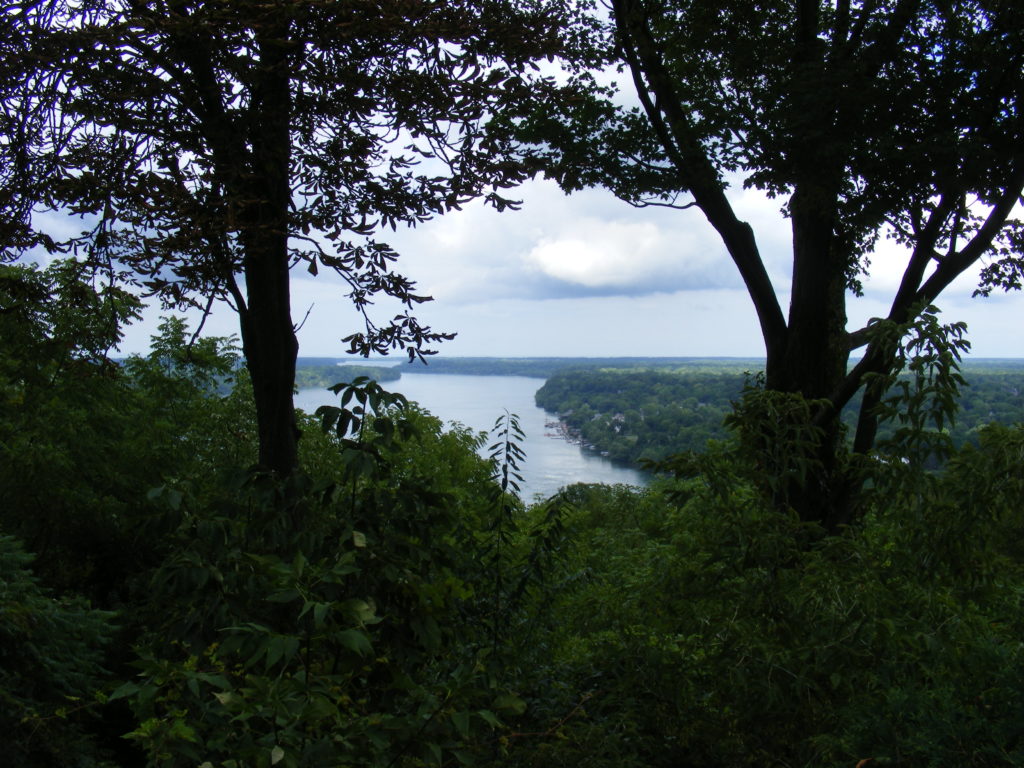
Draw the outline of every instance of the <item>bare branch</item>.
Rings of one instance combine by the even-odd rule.
[[[297,333],[304,325],[308,319],[312,310],[315,305],[314,303],[311,303],[309,307],[306,311],[302,321],[293,327],[293,332]]]
[[[212,294],[208,299],[199,322],[196,328],[186,346],[186,352],[190,355],[193,347],[200,335],[204,327],[207,320],[212,312],[212,307],[216,297]]]
[[[685,204],[677,204],[652,200],[648,201],[640,200],[626,200],[627,203],[633,207],[639,209],[651,207],[660,207],[678,210],[686,210],[698,207],[698,203],[695,201]]]

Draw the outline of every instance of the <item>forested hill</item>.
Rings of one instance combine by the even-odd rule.
[[[536,394],[537,405],[558,415],[573,439],[618,461],[634,462],[642,458],[659,459],[684,450],[703,450],[708,440],[727,437],[723,422],[742,390],[747,376],[727,360],[718,370],[711,365],[693,370],[682,367],[661,370],[612,368],[563,371],[552,376]],[[1024,360],[993,359],[967,362],[963,372],[968,384],[961,393],[958,417],[949,430],[956,446],[975,441],[979,429],[990,423],[1010,424],[1024,422]],[[844,420],[852,429],[859,408],[859,397],[844,411]]]
[[[395,381],[404,373],[417,374],[444,374],[521,376],[546,379],[560,372],[571,370],[599,370],[610,369],[683,371],[688,372],[732,372],[737,374],[763,369],[764,359],[750,358],[664,357],[618,357],[600,358],[578,357],[430,357],[424,362],[410,362],[397,357],[391,366],[381,359],[374,359],[367,364],[352,358],[300,357],[297,362],[297,386],[301,388],[330,386],[339,381],[349,381],[361,375],[380,381]]]
[[[401,375],[397,368],[374,365],[365,365],[341,363],[332,358],[299,358],[296,365],[295,387],[299,389],[319,388],[325,389],[341,382],[349,383],[362,376],[379,382],[397,381]]]
[[[542,378],[546,379],[558,373],[571,370],[630,369],[661,370],[713,371],[729,370],[741,373],[746,370],[757,370],[763,367],[763,360],[754,358],[659,357],[614,357],[602,358],[580,357],[450,357],[432,357],[424,364],[401,365],[400,370],[411,373],[424,374],[500,375],[512,375]]]

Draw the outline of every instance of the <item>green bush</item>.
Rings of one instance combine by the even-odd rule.
[[[55,598],[41,588],[29,568],[33,559],[12,536],[0,536],[0,731],[3,735],[3,764],[16,768],[67,766],[99,766],[105,764],[89,733],[103,699],[102,687],[107,676],[101,665],[105,648],[112,635],[114,614],[91,609],[81,597]]]

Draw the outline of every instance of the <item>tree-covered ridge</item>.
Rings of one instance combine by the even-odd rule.
[[[711,374],[656,372],[647,370],[606,370],[599,371],[576,371],[560,373],[547,380],[535,395],[536,404],[555,415],[570,428],[570,434],[588,448],[604,453],[614,460],[633,463],[641,458],[660,459],[683,450],[701,450],[709,439],[724,437],[723,419],[742,390],[744,379],[743,374],[729,373]]]
[[[353,364],[305,364],[301,357],[296,365],[295,387],[299,390],[311,388],[326,389],[340,382],[348,383],[360,377],[371,379],[380,382],[398,381],[401,375],[397,369],[379,366],[372,366]]]
[[[728,436],[724,421],[749,380],[749,375],[725,371],[732,367],[727,364],[720,373],[694,373],[678,367],[671,371],[613,369],[563,371],[549,378],[536,394],[537,405],[554,414],[568,427],[570,436],[589,448],[621,462],[635,462],[641,459],[659,460],[683,451],[702,451],[709,439],[721,440]],[[977,443],[980,430],[990,423],[1009,425],[1024,422],[1024,361],[984,360],[964,365],[965,386],[961,392],[956,420],[946,426],[954,444]],[[858,398],[843,413],[843,422],[851,432],[856,426]],[[892,426],[882,429],[882,438],[891,436]]]
[[[439,355],[422,360],[385,365],[382,358],[375,359],[373,365],[362,366],[357,362],[350,362],[351,358],[328,358],[298,357],[297,369],[342,366],[346,372],[358,367],[364,372],[358,375],[371,375],[366,372],[386,370],[414,374],[433,374],[521,376],[545,379],[559,372],[567,370],[620,369],[698,371],[733,371],[738,373],[763,367],[763,360],[755,358],[659,357],[454,357]]]
[[[505,358],[473,357],[447,357],[440,355],[425,360],[423,364],[416,363],[400,366],[401,370],[419,374],[508,375],[547,378],[565,370],[588,370],[610,368],[618,369],[719,370],[726,369],[741,372],[763,364],[762,360],[739,358],[667,357],[512,357]]]

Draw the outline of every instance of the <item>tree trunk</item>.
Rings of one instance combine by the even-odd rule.
[[[845,290],[846,259],[837,246],[834,231],[834,196],[817,184],[798,187],[790,202],[794,259],[790,311],[785,345],[773,355],[769,350],[766,368],[766,388],[775,391],[798,394],[809,400],[826,400],[837,390],[846,375],[849,351],[846,335]],[[816,448],[810,457],[819,468],[802,482],[794,479],[786,484],[783,495],[802,520],[818,522],[831,531],[848,520],[849,483],[840,464],[842,432],[839,412],[824,404],[814,411],[822,432]]]
[[[281,258],[270,249],[246,248],[245,269],[248,305],[241,318],[243,349],[252,381],[259,440],[259,465],[282,475],[290,474],[297,466],[297,445],[299,434],[295,418],[293,395],[298,344],[293,329],[290,312],[287,256]]]
[[[251,150],[251,168],[242,183],[248,194],[244,198],[244,224],[241,238],[247,298],[245,309],[240,308],[243,349],[252,380],[258,429],[260,466],[284,476],[296,469],[299,432],[295,418],[293,394],[298,346],[290,310],[288,235],[288,215],[290,203],[290,128],[291,98],[287,58],[280,43],[287,31],[260,39],[260,80],[253,88],[249,134]]]

